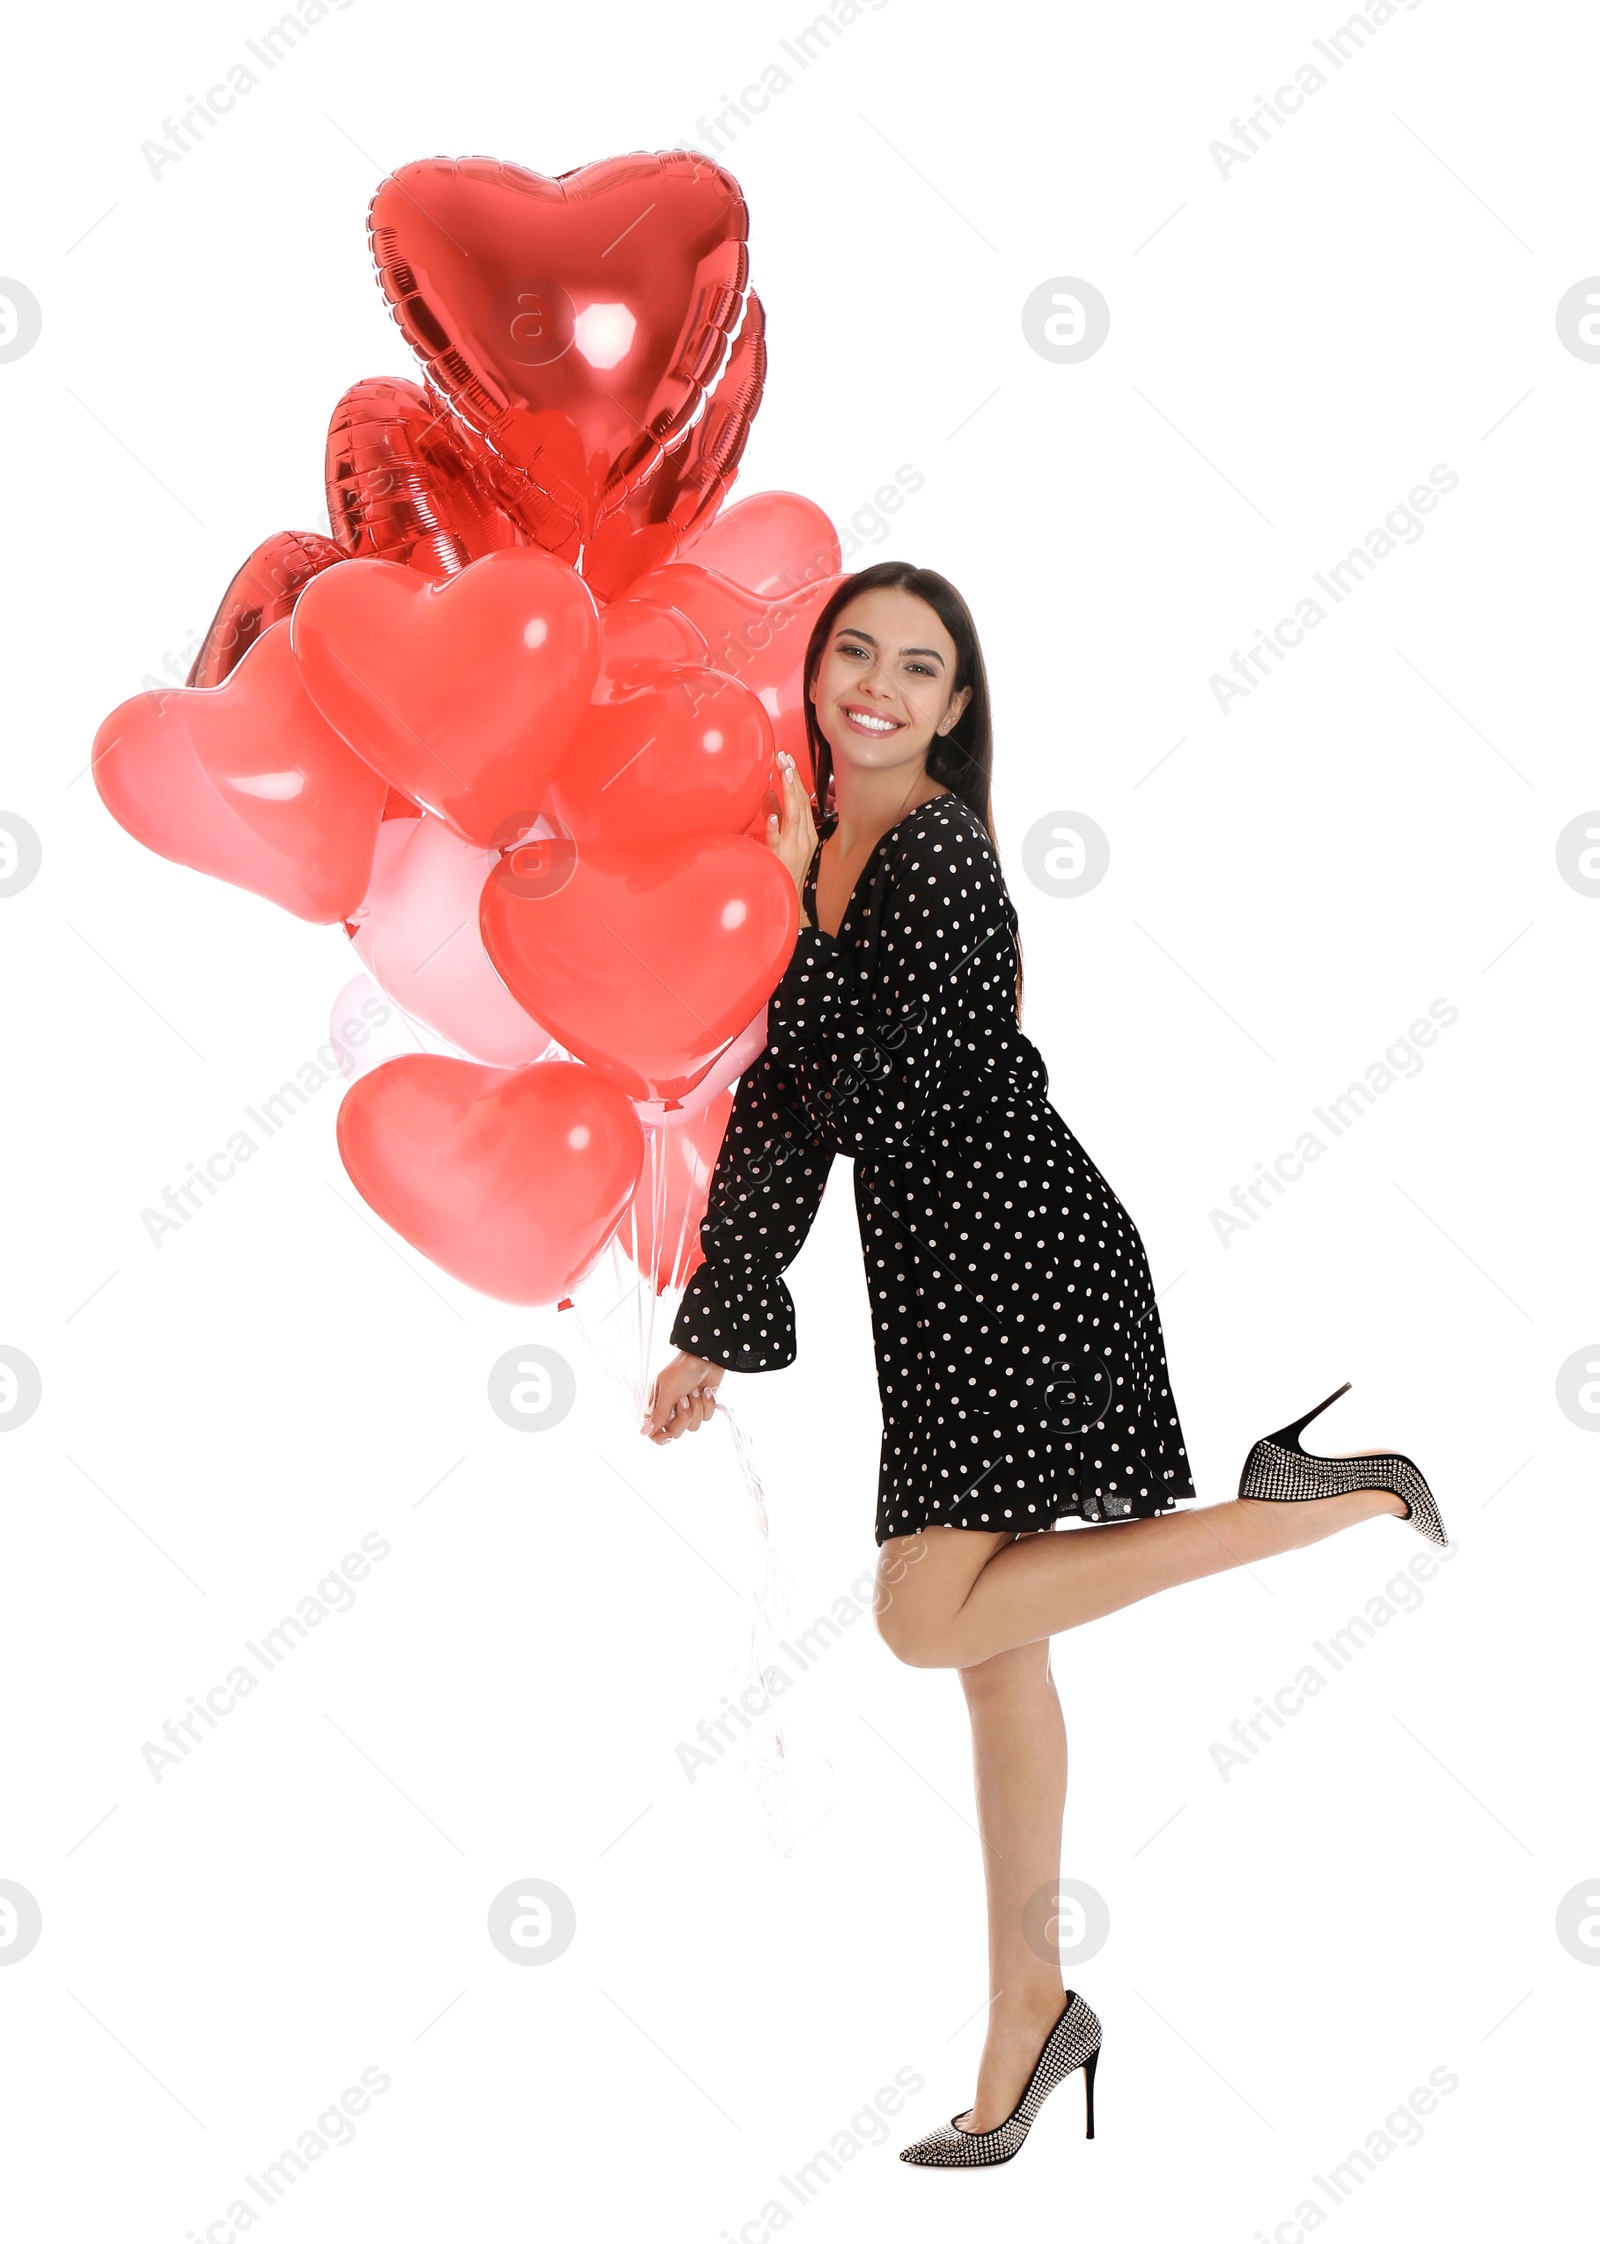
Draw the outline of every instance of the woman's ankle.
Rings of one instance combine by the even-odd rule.
[[[1031,1978],[1023,1981],[1015,1981],[995,1998],[989,2011],[988,2030],[992,2033],[1036,2032],[1042,2026],[1053,2025],[1065,2005],[1066,1991],[1059,1979]]]

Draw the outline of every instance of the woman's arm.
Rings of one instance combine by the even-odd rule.
[[[699,1237],[706,1260],[691,1276],[668,1337],[676,1347],[731,1370],[760,1371],[786,1367],[797,1357],[794,1303],[782,1274],[798,1253],[818,1210],[836,1148],[820,1136],[804,1113],[789,1070],[768,1049],[741,1076],[711,1180]]]

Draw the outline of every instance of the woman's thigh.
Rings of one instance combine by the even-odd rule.
[[[932,1526],[913,1534],[888,1538],[880,1547],[874,1611],[879,1632],[895,1655],[910,1664],[941,1664],[925,1658],[950,1617],[959,1610],[981,1572],[1000,1548],[1020,1539],[1015,1533]]]

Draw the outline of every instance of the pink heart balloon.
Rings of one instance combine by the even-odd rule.
[[[549,1033],[528,1015],[508,991],[484,949],[479,926],[479,898],[497,854],[465,842],[434,815],[387,821],[381,828],[370,887],[349,925],[355,948],[379,984],[396,1002],[470,1057],[495,1067],[519,1067],[543,1058],[550,1045]]]
[[[346,745],[305,692],[290,647],[291,622],[284,619],[262,632],[220,685],[146,692],[122,704],[99,727],[91,754],[95,785],[114,818],[148,848],[181,864],[255,892],[314,924],[342,921],[357,905],[367,886],[386,795],[386,782]]]

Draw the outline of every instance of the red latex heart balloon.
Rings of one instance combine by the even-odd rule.
[[[626,697],[657,682],[663,670],[704,661],[707,643],[697,627],[679,612],[646,600],[630,599],[601,611],[601,666],[592,698],[597,702]]]
[[[766,601],[729,579],[690,561],[656,569],[637,579],[615,612],[620,621],[636,600],[673,609],[698,630],[706,646],[705,662],[740,682],[757,696],[772,722],[776,747],[793,755],[804,783],[810,788],[814,778],[804,717],[803,686],[804,657],[813,621],[839,581],[838,576],[813,581],[781,601]]]
[[[728,362],[704,411],[687,436],[598,528],[583,554],[582,571],[600,599],[611,600],[646,570],[671,562],[717,512],[735,478],[764,389],[767,361],[764,308],[752,289]]]
[[[603,1249],[636,1187],[645,1153],[644,1131],[626,1097],[579,1065],[544,1061],[517,1070],[501,1070],[429,1054],[411,1054],[382,1064],[352,1085],[338,1110],[337,1141],[342,1162],[361,1196],[383,1220],[440,1268],[492,1298],[524,1305],[545,1304],[569,1295]]]
[[[623,698],[591,702],[556,775],[549,798],[552,815],[579,843],[626,850],[645,849],[697,833],[739,833],[749,826],[775,777],[773,731],[762,705],[746,687],[705,666],[684,665],[659,671],[654,681]]]
[[[799,494],[780,490],[760,492],[723,511],[684,544],[683,558],[729,579],[767,601],[778,601],[811,582],[839,577],[842,567],[840,537],[823,509]]]
[[[374,377],[352,386],[336,406],[328,431],[325,468],[329,516],[337,546],[349,557],[391,559],[433,576],[459,574],[474,558],[526,543],[526,536],[493,501],[440,409],[414,382]]]
[[[189,688],[200,689],[219,686],[255,642],[276,623],[289,616],[301,591],[312,578],[344,558],[336,543],[315,533],[281,532],[260,544],[232,578],[185,682]]]
[[[746,207],[733,176],[693,151],[624,155],[549,178],[492,159],[432,159],[404,165],[378,188],[369,211],[369,237],[379,279],[401,329],[451,408],[509,470],[541,494],[529,530],[551,505],[584,536],[652,470],[691,422],[721,370],[742,314],[748,275]]]
[[[144,845],[169,859],[262,895],[302,918],[318,924],[344,921],[358,907],[369,883],[386,784],[325,721],[304,690],[289,645],[290,624],[269,627],[219,687],[142,693],[118,707],[99,728],[91,755],[95,784],[111,815]]]
[[[308,692],[344,740],[395,786],[480,847],[503,847],[530,829],[599,674],[599,623],[592,594],[568,566],[531,547],[488,554],[454,577],[433,581],[392,561],[351,561],[308,586],[291,619],[292,647]]]
[[[771,849],[741,837],[715,836],[672,842],[650,853],[614,851],[544,840],[515,848],[490,871],[480,902],[480,926],[492,961],[514,996],[543,1023],[558,1042],[633,1098],[680,1099],[764,1005],[793,949],[799,918],[796,886]]]

